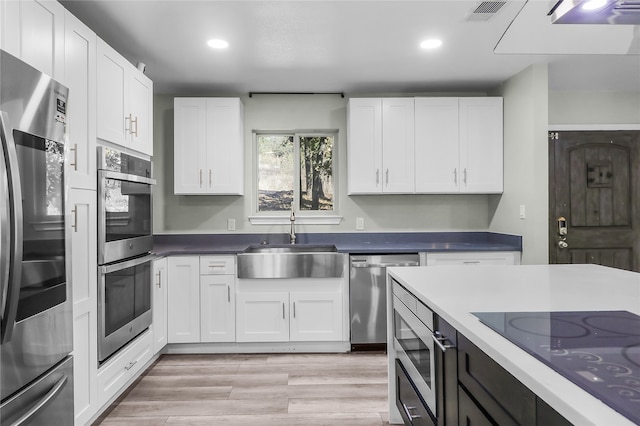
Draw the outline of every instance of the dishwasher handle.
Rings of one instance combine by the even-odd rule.
[[[388,263],[369,263],[365,261],[352,261],[351,268],[385,268],[389,267],[412,266],[419,266],[419,262],[413,261],[400,262]]]

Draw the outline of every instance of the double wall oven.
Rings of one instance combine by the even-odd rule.
[[[457,424],[457,373],[456,332],[450,325],[441,320],[426,306],[392,278],[393,312],[392,322],[393,332],[393,349],[395,353],[395,385],[396,405],[405,424],[410,425],[430,425]]]
[[[152,186],[156,183],[152,176],[152,161],[106,147],[98,147],[98,154],[98,336],[98,362],[103,362],[134,338],[150,326],[152,319],[151,307],[152,271],[152,262],[154,257],[150,252],[153,246],[152,227]]]

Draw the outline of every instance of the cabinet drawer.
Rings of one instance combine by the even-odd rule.
[[[417,306],[418,302],[416,298],[403,287],[393,279],[393,294],[409,308],[413,313],[417,313]]]
[[[404,421],[405,425],[420,426],[435,426],[435,421],[433,420],[429,411],[426,407],[403,367],[400,361],[396,359],[395,364],[396,388],[396,404]]]
[[[458,386],[459,416],[459,425],[470,426],[493,426],[494,424],[476,404],[462,387]]]
[[[235,274],[235,256],[229,255],[231,256],[200,256],[200,275],[231,275]]]
[[[458,334],[458,371],[459,381],[469,393],[485,410],[498,425],[534,425],[536,414],[536,396],[520,382],[462,335]]]
[[[509,265],[520,264],[520,252],[465,252],[430,252],[421,257],[421,265],[433,266],[446,265],[464,265],[468,266],[481,265]]]
[[[98,381],[98,405],[102,406],[109,402],[110,399],[122,390],[124,385],[137,376],[151,358],[153,354],[153,337],[151,331],[146,331],[126,347],[100,368],[97,375]]]

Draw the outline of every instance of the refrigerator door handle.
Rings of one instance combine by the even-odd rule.
[[[2,223],[2,230],[3,240],[8,233],[8,242],[9,250],[4,248],[4,240],[1,260],[4,271],[2,276],[7,275],[7,281],[2,283],[2,299],[3,303],[1,315],[0,342],[4,343],[10,341],[14,326],[17,313],[17,306],[19,299],[22,270],[23,241],[22,224],[23,218],[20,176],[18,170],[18,159],[15,143],[8,127],[8,115],[0,110],[0,135],[6,170],[9,206],[8,219]]]
[[[35,404],[23,415],[17,420],[10,426],[21,426],[27,424],[28,421],[41,410],[59,394],[68,380],[67,376],[65,375],[48,391],[46,395]]]

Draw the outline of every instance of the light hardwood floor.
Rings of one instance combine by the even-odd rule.
[[[94,425],[112,426],[117,425],[151,426],[164,425],[238,425],[283,426],[298,425],[311,426],[326,425],[363,426],[388,426],[387,377],[386,354],[355,353],[350,354],[167,355],[161,356]]]

